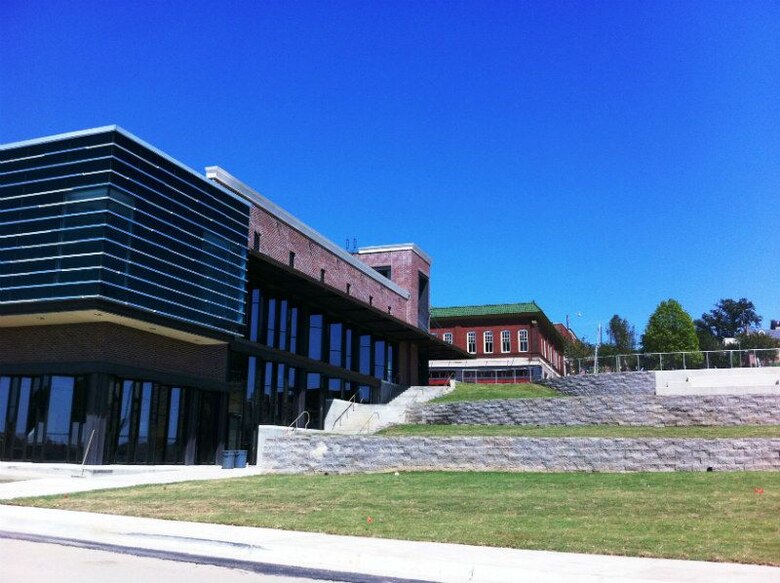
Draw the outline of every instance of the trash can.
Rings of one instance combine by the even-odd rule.
[[[223,450],[222,455],[222,469],[232,469],[235,467],[236,457],[236,450]]]
[[[247,450],[235,450],[236,457],[235,458],[235,468],[245,468],[247,464]]]

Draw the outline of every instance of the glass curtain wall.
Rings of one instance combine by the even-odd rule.
[[[109,411],[105,455],[106,463],[131,464],[178,464],[185,463],[188,440],[197,448],[193,455],[198,463],[213,463],[218,442],[217,433],[221,394],[209,391],[159,384],[140,380],[115,378],[111,382],[108,406]]]
[[[394,381],[396,344],[383,338],[349,326],[345,323],[329,317],[310,306],[299,304],[288,298],[254,288],[249,290],[250,306],[247,338],[269,347],[293,354],[297,354],[348,371],[356,372],[382,380]],[[251,444],[255,426],[261,424],[288,425],[294,422],[301,427],[307,422],[305,417],[297,418],[306,410],[310,418],[309,427],[322,429],[328,401],[332,399],[349,399],[357,393],[358,402],[370,402],[372,397],[368,386],[360,386],[339,375],[327,376],[318,371],[295,368],[286,363],[233,354],[231,365],[231,379],[236,391],[243,395],[244,405],[232,407],[242,413],[241,432],[231,437],[228,447]]]
[[[18,376],[2,376],[0,380],[0,459],[42,461],[81,461],[86,438],[85,433],[86,407],[86,381],[84,376],[42,376],[38,377]]]

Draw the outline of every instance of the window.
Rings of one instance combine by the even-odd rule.
[[[518,330],[518,343],[519,347],[518,348],[519,352],[528,352],[528,330]]]
[[[472,331],[467,333],[467,352],[472,353],[472,354],[476,353],[476,332]]]
[[[261,236],[259,232],[255,231],[254,234],[253,247],[254,251],[259,251],[260,246],[260,242]]]
[[[323,284],[325,282],[326,272],[326,270],[325,269],[321,269],[320,272],[320,280]]]
[[[290,250],[289,255],[289,267],[294,269],[295,265],[295,260],[296,254]]]
[[[391,266],[387,265],[388,266],[380,266],[374,267],[375,271],[376,271],[381,275],[390,280],[391,278],[392,271],[391,270]]]
[[[484,331],[483,334],[483,343],[484,353],[493,353],[493,331]]]
[[[443,340],[445,343],[452,344],[453,342],[453,335],[451,332],[447,332],[443,334]]]
[[[350,295],[351,291],[351,285],[352,284],[348,283],[346,285],[346,291],[347,295]]]
[[[503,330],[501,333],[501,353],[507,353],[511,351],[511,347],[510,330]]]

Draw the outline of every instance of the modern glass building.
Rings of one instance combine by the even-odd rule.
[[[433,338],[418,318],[423,300],[427,311],[428,266],[419,249],[413,257],[426,291],[405,289],[327,239],[219,168],[211,168],[206,178],[115,126],[0,146],[0,460],[81,461],[85,454],[91,463],[213,463],[223,447],[254,450],[257,424],[295,424],[326,429],[327,410],[334,397],[379,402],[427,376],[427,358],[462,356],[462,352]],[[393,254],[414,254],[414,247],[393,248]]]

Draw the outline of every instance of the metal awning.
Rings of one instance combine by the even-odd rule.
[[[249,256],[248,275],[250,288],[254,285],[270,294],[276,292],[286,298],[306,304],[313,304],[326,315],[345,324],[367,329],[394,341],[411,341],[417,344],[421,357],[427,360],[450,359],[470,359],[474,356],[453,345],[446,343],[427,332],[373,306],[367,304],[346,293],[258,252],[250,251]]]

